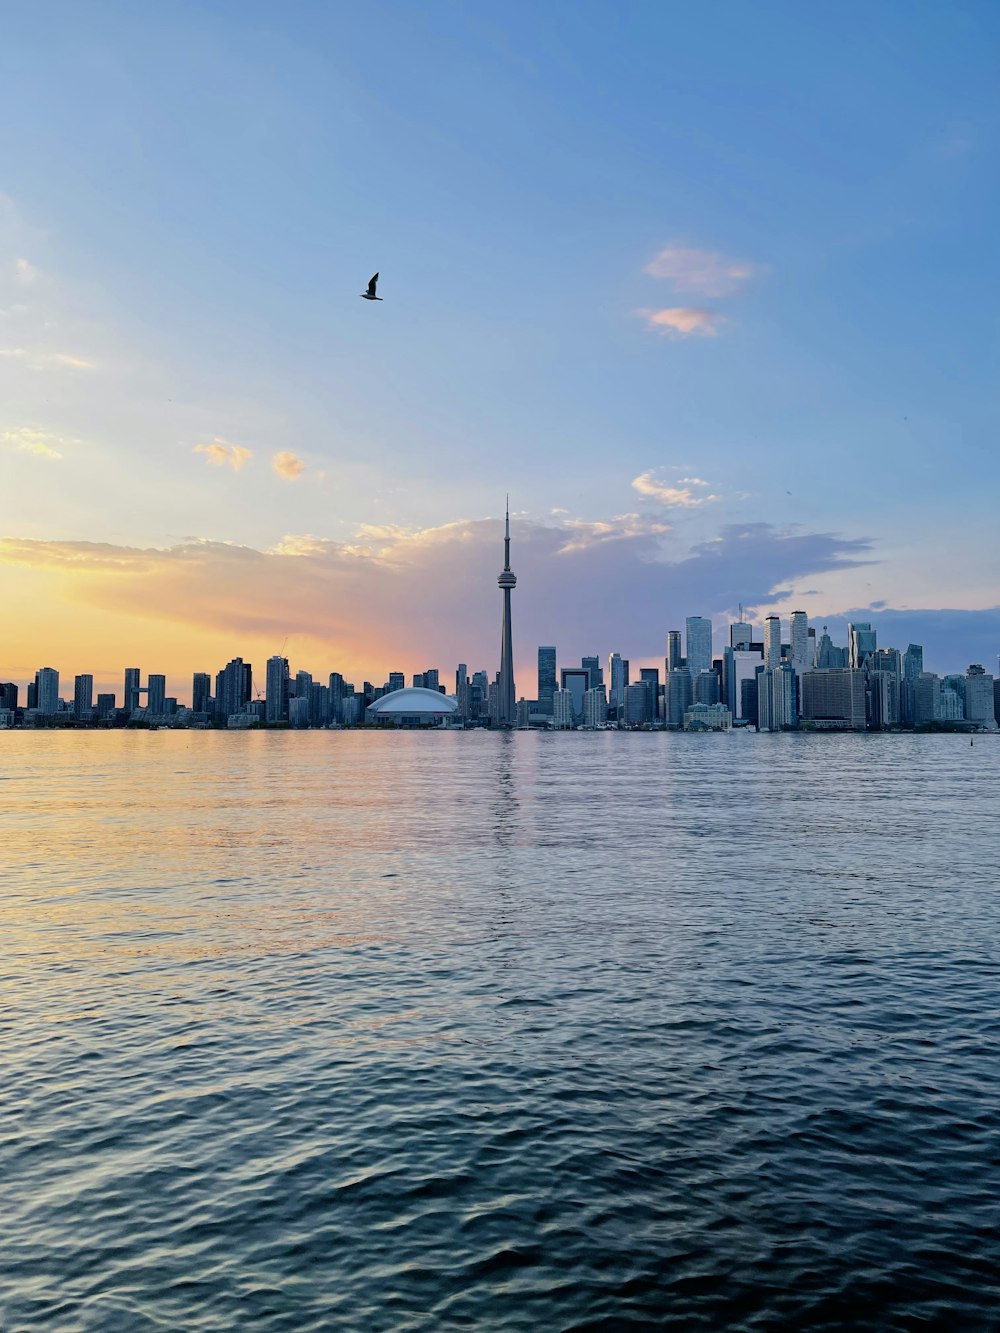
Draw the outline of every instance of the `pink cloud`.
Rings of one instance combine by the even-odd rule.
[[[645,320],[649,331],[657,332],[673,339],[693,337],[713,337],[717,335],[721,326],[726,322],[725,317],[708,309],[688,307],[671,307],[658,310],[640,309],[636,313]]]
[[[725,297],[738,293],[759,270],[756,266],[745,260],[733,259],[716,252],[694,248],[668,246],[661,250],[645,268],[646,274],[670,281],[676,291],[708,297]]]
[[[290,451],[280,451],[273,456],[272,463],[273,470],[284,479],[289,480],[298,478],[307,466],[297,455]]]

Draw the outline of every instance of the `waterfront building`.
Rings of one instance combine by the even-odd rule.
[[[940,693],[938,719],[943,722],[952,722],[965,720],[965,708],[964,701],[958,691],[942,682]]]
[[[211,695],[211,678],[209,674],[204,672],[194,672],[192,680],[192,711],[196,714],[207,714]]]
[[[985,731],[997,731],[994,697],[994,678],[980,665],[970,665],[966,679],[964,710],[966,720],[974,723]]]
[[[590,688],[590,673],[587,669],[581,668],[561,668],[560,673],[560,688],[569,691],[573,700],[575,722],[582,722],[584,693]]]
[[[13,682],[2,682],[0,685],[0,709],[16,713],[18,706],[19,689],[17,684]]]
[[[658,722],[660,715],[660,699],[659,668],[640,668],[640,681],[646,688],[648,695],[648,718],[654,724]]]
[[[289,685],[289,665],[287,659],[278,654],[268,659],[266,666],[265,689],[266,710],[265,714],[266,722],[270,725],[276,725],[288,720]]]
[[[773,670],[780,665],[782,658],[781,629],[780,618],[774,614],[765,618],[764,629],[764,665],[767,670]]]
[[[436,690],[424,687],[416,687],[387,693],[367,707],[366,720],[383,725],[410,728],[415,727],[440,726],[459,721],[456,700]],[[361,700],[359,696],[351,696],[356,700],[359,721]]]
[[[125,711],[129,716],[139,707],[140,685],[140,668],[126,668],[124,674],[124,685],[123,706]]]
[[[147,701],[147,713],[152,716],[159,717],[164,715],[165,711],[164,703],[165,699],[166,679],[163,674],[153,673],[148,676]]]
[[[224,722],[231,716],[244,712],[252,696],[252,669],[250,663],[245,663],[241,657],[236,657],[229,662],[225,668],[217,674],[215,689],[215,716],[217,721]],[[198,713],[205,709],[193,709]]]
[[[573,696],[569,689],[559,688],[553,692],[553,702],[552,725],[554,729],[572,729],[575,725],[575,709]]]
[[[802,674],[800,685],[802,718],[815,725],[817,729],[865,730],[866,717],[866,698],[864,673],[850,668],[820,668]]]
[[[691,673],[687,667],[672,670],[668,673],[666,683],[665,719],[667,726],[678,727],[683,726],[684,714],[693,702],[693,689]]]
[[[97,695],[96,708],[96,715],[98,720],[101,721],[112,719],[116,710],[115,706],[116,702],[115,695],[111,693],[100,693]]]
[[[758,698],[758,729],[764,731],[776,731],[793,728],[798,725],[797,695],[797,681],[796,674],[790,663],[783,663],[773,669],[765,667],[757,672]]]
[[[651,711],[650,700],[650,692],[646,683],[641,680],[630,684],[626,688],[624,723],[629,726],[643,726],[650,725],[655,719],[655,714]]]
[[[732,726],[732,715],[727,707],[721,703],[712,704],[695,703],[684,712],[683,729],[687,731],[729,730]]]
[[[584,696],[584,704],[583,725],[585,729],[594,729],[603,728],[607,721],[607,702],[604,684],[588,689]]]
[[[516,727],[520,730],[529,730],[531,722],[531,702],[523,697],[517,701],[516,710]]]
[[[754,683],[756,671],[763,661],[761,649],[729,647],[723,650],[723,700],[737,722],[756,722],[756,706],[751,717],[745,707],[743,685],[748,682]]]
[[[719,693],[719,677],[713,669],[707,669],[699,672],[692,680],[693,692],[693,702],[708,705],[713,705],[720,702]]]
[[[329,674],[328,685],[328,710],[330,723],[338,724],[344,721],[343,714],[343,700],[347,692],[354,692],[346,690],[344,678],[340,672],[333,672]]]
[[[940,678],[935,673],[921,672],[914,681],[914,723],[916,727],[929,726],[940,719],[940,693],[941,685]]]
[[[551,646],[539,646],[537,652],[537,700],[539,713],[552,716],[552,697],[557,685],[557,648]]]
[[[866,694],[868,724],[874,730],[884,730],[899,724],[899,678],[894,671],[876,669],[868,671],[868,682]]]
[[[511,593],[516,585],[516,577],[510,567],[510,527],[508,502],[505,516],[504,567],[497,580],[503,597],[500,670],[497,685],[497,696],[495,722],[502,727],[512,727],[515,723],[515,686],[513,666],[511,612]]]
[[[49,667],[42,667],[35,675],[35,707],[40,715],[46,717],[53,717],[59,712],[59,674],[56,669]]]
[[[87,720],[93,712],[93,698],[94,680],[92,674],[85,673],[76,675],[74,683],[74,716],[79,720]]]
[[[862,668],[871,654],[875,652],[877,645],[877,635],[869,622],[849,623],[849,666],[855,669]]]
[[[917,677],[924,671],[922,646],[910,644],[902,658],[902,679],[900,689],[900,719],[906,725],[913,725],[915,708],[914,690]]]
[[[713,659],[712,632],[712,623],[710,619],[700,616],[691,616],[686,618],[686,664],[694,681],[697,677],[700,671],[711,668]]]
[[[815,645],[810,640],[808,618],[804,611],[793,611],[790,620],[790,652],[791,664],[798,675],[810,669],[815,665],[811,651]]]
[[[307,695],[295,693],[288,701],[288,717],[289,723],[293,728],[302,729],[309,726],[309,699]]]

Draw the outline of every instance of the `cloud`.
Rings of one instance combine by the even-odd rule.
[[[717,335],[721,326],[727,322],[724,316],[708,309],[688,307],[672,307],[656,310],[643,308],[636,311],[637,315],[645,320],[648,331],[657,332],[674,339],[693,337],[713,337]]]
[[[272,468],[279,476],[290,480],[299,477],[306,467],[305,463],[291,451],[282,451],[275,454],[272,460]]]
[[[83,370],[94,369],[94,361],[75,354],[50,351],[36,348],[32,349],[21,346],[0,348],[0,357],[7,359],[20,361],[27,369],[34,371],[43,371],[64,368]]]
[[[737,294],[759,270],[756,266],[745,260],[733,259],[713,251],[669,245],[660,251],[646,267],[644,271],[654,277],[668,280],[678,293],[689,293],[707,297],[725,297]]]
[[[51,579],[43,595],[93,612],[91,623],[131,624],[140,612],[144,626],[169,625],[179,673],[221,664],[202,660],[208,642],[258,663],[288,634],[295,641],[298,666],[318,672],[341,670],[380,680],[392,669],[450,668],[458,660],[495,670],[500,609],[495,577],[503,548],[501,519],[461,520],[425,530],[370,529],[347,541],[292,533],[271,552],[214,541],[187,541],[163,550],[118,547],[111,544],[10,539],[0,542],[0,561],[34,567]],[[696,612],[722,619],[738,605],[764,605],[782,588],[827,571],[844,569],[870,557],[870,543],[833,534],[779,530],[765,523],[723,527],[717,537],[684,553],[672,553],[669,526],[654,515],[623,514],[609,519],[516,520],[511,559],[518,577],[514,609],[520,692],[531,695],[535,644],[557,643],[564,662],[615,649],[636,659],[661,657],[665,632]],[[58,655],[55,638],[34,645],[42,657]]]
[[[239,471],[252,456],[252,451],[242,446],[235,445],[217,437],[210,443],[202,443],[195,446],[192,452],[205,454],[208,462],[214,466],[229,466],[235,471]]]
[[[631,485],[639,494],[660,504],[670,507],[694,508],[719,499],[717,495],[711,494],[700,496],[694,495],[690,487],[694,485],[705,487],[709,484],[697,478],[691,479],[683,479],[673,486],[658,479],[652,471],[647,471],[634,478]]]
[[[21,257],[16,260],[14,268],[16,281],[23,286],[32,286],[40,277],[42,272],[25,258]]]
[[[62,459],[63,455],[55,446],[64,445],[68,442],[60,437],[32,427],[22,427],[6,431],[0,437],[5,443],[19,450],[52,460]]]

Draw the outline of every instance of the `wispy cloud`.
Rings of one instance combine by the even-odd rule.
[[[16,281],[23,286],[31,286],[41,277],[41,271],[27,259],[23,257],[18,257],[15,262],[14,268]]]
[[[694,337],[713,337],[717,335],[721,326],[726,322],[725,317],[718,313],[704,308],[686,307],[671,307],[658,310],[640,309],[635,313],[645,320],[647,329],[675,339]]]
[[[272,463],[273,469],[277,475],[289,480],[296,479],[306,469],[306,464],[296,455],[290,451],[280,451],[273,456]]]
[[[43,371],[57,369],[91,370],[96,365],[92,360],[72,353],[58,352],[37,348],[28,348],[21,346],[0,348],[0,357],[20,362],[27,369],[34,371]]]
[[[4,443],[24,452],[52,460],[59,460],[64,456],[55,445],[64,445],[68,442],[57,435],[32,427],[20,427],[15,429],[5,431],[0,438]]]
[[[691,486],[707,487],[708,483],[698,479],[682,479],[673,485],[658,478],[653,470],[641,474],[631,482],[632,487],[643,497],[668,507],[694,508],[719,499],[718,495],[710,494],[698,496],[693,493]]]
[[[200,443],[194,447],[193,452],[198,453],[203,453],[210,464],[214,466],[229,466],[235,471],[239,471],[252,456],[252,451],[242,446],[230,443],[217,437],[209,443]]]
[[[645,272],[654,277],[670,281],[676,291],[714,298],[736,295],[759,270],[757,266],[745,260],[731,258],[717,252],[678,246],[668,246],[661,250],[645,268]]]

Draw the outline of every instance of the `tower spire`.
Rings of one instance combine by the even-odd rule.
[[[504,567],[498,579],[503,598],[501,649],[501,661],[498,681],[497,724],[502,727],[513,727],[516,719],[515,692],[512,657],[511,608],[511,591],[516,585],[516,577],[510,567],[510,523],[508,494],[505,506]]]

